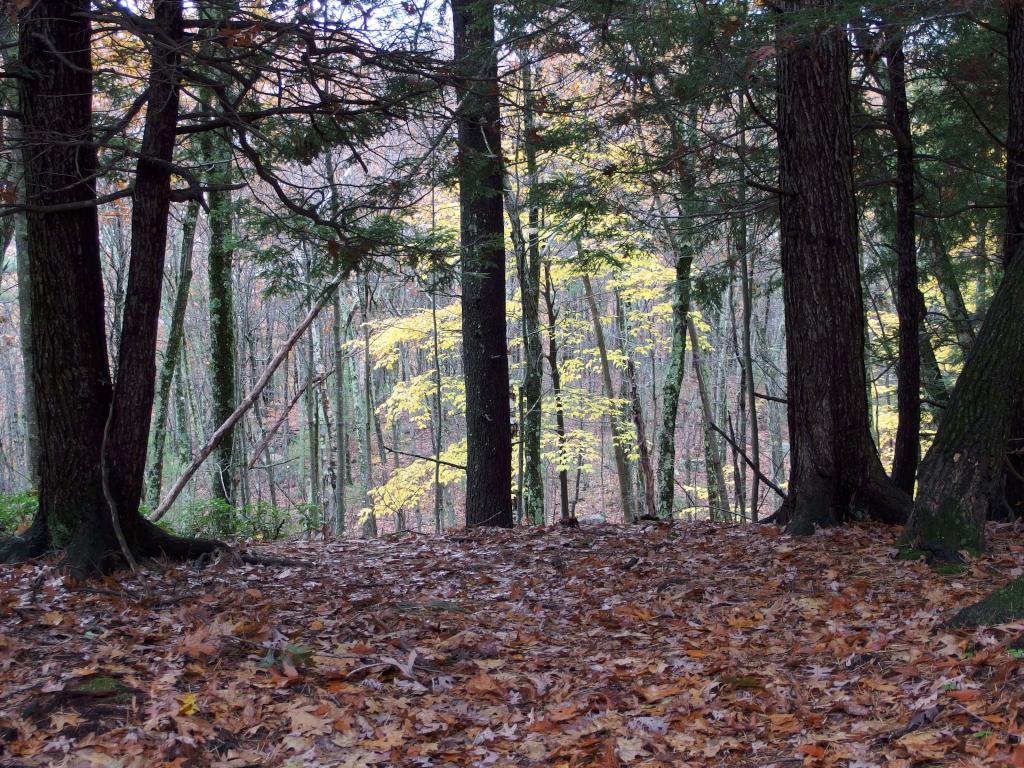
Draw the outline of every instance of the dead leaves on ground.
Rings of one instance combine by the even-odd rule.
[[[368,542],[299,543],[265,548],[316,562],[316,568],[247,565],[175,566],[72,591],[48,563],[0,570],[0,763],[82,765],[569,766],[908,766],[935,763],[1024,766],[1021,651],[1012,648],[1024,625],[965,632],[940,629],[949,612],[1024,570],[1024,553],[1011,528],[992,529],[993,551],[963,575],[938,575],[920,563],[893,560],[894,531],[873,526],[826,532],[800,541],[779,535],[772,527],[652,526],[643,529],[602,526],[571,530],[473,532],[440,539],[417,536]]]

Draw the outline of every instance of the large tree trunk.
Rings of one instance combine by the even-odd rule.
[[[792,455],[786,513],[790,532],[804,534],[851,519],[859,509],[872,518],[894,523],[904,521],[911,500],[887,479],[869,432],[864,361],[864,319],[857,247],[857,215],[853,184],[850,117],[849,44],[841,27],[810,30],[798,11],[831,6],[828,0],[786,0],[780,34],[791,38],[781,48],[778,66],[778,103],[781,248],[787,333],[788,409]]]
[[[499,94],[497,82],[497,49],[494,38],[494,3],[488,0],[453,0],[455,56],[460,75],[458,122],[460,223],[462,266],[462,349],[466,396],[467,467],[466,494],[466,526],[512,526],[511,475],[512,456],[505,304],[505,263]]]
[[[1012,0],[1008,4],[1008,22],[1007,33],[1009,72],[1009,110],[1006,171],[1007,201],[1006,235],[1003,256],[1007,268],[1015,261],[1024,259],[1020,252],[1024,242],[1024,1]],[[1004,500],[1010,515],[1024,515],[1024,396],[1017,403],[1011,431],[1008,460],[1011,471],[1006,474]]]
[[[1024,437],[1024,324],[1019,307],[1024,306],[1024,258],[1019,253],[1024,244],[1024,5],[1016,1],[1009,4],[1008,44],[1010,79],[1006,177],[1007,222],[1003,256],[1005,273],[942,416],[936,436],[921,467],[918,498],[904,537],[907,543],[946,559],[955,559],[959,550],[980,550],[985,544],[984,526],[987,515],[1013,501],[1014,486],[1006,484],[1007,475],[1016,483],[1021,459],[1010,451],[1014,438]]]
[[[896,305],[899,321],[897,376],[898,424],[896,432],[892,478],[894,484],[909,495],[913,494],[917,468],[920,458],[921,398],[920,312],[921,300],[918,282],[915,225],[914,150],[906,87],[905,57],[902,36],[893,43],[887,58],[890,118],[896,145],[896,239],[897,272]]]
[[[986,316],[973,350],[951,393],[949,405],[943,412],[934,441],[921,465],[917,500],[904,537],[912,547],[930,551],[941,557],[953,558],[960,549],[979,550],[984,546],[984,524],[990,506],[1002,504],[1002,487],[1007,458],[1007,444],[1012,434],[1014,416],[1024,395],[1024,327],[1019,308],[1024,305],[1024,258],[1015,257],[1011,262]]]
[[[61,0],[36,3],[21,19],[21,59],[35,79],[22,82],[21,99],[24,122],[28,243],[32,274],[30,299],[33,316],[34,375],[41,440],[40,509],[29,533],[0,547],[3,559],[14,559],[52,549],[66,549],[68,566],[76,577],[110,570],[121,564],[125,546],[136,555],[165,554],[182,557],[216,547],[215,542],[189,542],[166,535],[138,514],[154,388],[156,328],[159,310],[170,177],[169,159],[174,145],[180,55],[181,7],[178,0],[163,0],[156,5],[156,21],[163,34],[153,45],[148,109],[133,195],[133,252],[118,365],[119,375],[113,401],[103,318],[104,303],[95,198],[96,147],[91,143],[91,35],[87,2]],[[103,463],[109,471],[109,483],[104,483]]]
[[[93,524],[107,514],[100,474],[100,448],[111,395],[111,383],[106,348],[103,290],[95,197],[96,148],[90,144],[92,77],[89,3],[82,0],[40,0],[20,15],[20,62],[30,77],[18,80],[24,144],[23,156],[28,254],[32,272],[28,295],[32,316],[31,339],[35,354],[32,376],[40,438],[39,512],[26,536],[8,541],[1,549],[5,559],[17,559],[68,546],[89,557]],[[77,205],[83,207],[45,211],[41,207]]]
[[[112,474],[111,489],[119,510],[129,520],[143,521],[137,513],[141,499],[156,378],[156,346],[161,300],[170,199],[171,170],[178,113],[180,73],[180,42],[183,38],[181,0],[159,0],[155,7],[157,27],[162,34],[152,40],[152,64],[145,126],[132,196],[131,255],[123,315],[107,461],[116,471]],[[130,526],[123,523],[128,540],[132,542]]]

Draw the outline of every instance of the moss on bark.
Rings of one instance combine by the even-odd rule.
[[[1019,577],[979,602],[961,609],[945,625],[950,627],[971,627],[1006,623],[1019,620],[1024,617],[1024,577]]]

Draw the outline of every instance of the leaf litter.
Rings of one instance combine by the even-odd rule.
[[[768,527],[695,524],[463,531],[443,537],[393,536],[371,541],[292,542],[254,547],[256,553],[294,566],[247,564],[226,557],[204,566],[157,563],[136,577],[125,574],[91,585],[69,584],[51,561],[0,569],[0,765],[135,766],[753,766],[1024,766],[1021,632],[1024,624],[956,631],[941,626],[950,613],[1024,570],[1024,549],[1013,526],[992,526],[990,551],[961,574],[938,574],[922,562],[896,560],[895,529],[856,525],[797,540]]]

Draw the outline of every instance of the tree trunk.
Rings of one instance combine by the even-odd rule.
[[[1024,306],[1024,258],[1015,257],[1008,266],[981,328],[973,350],[952,391],[949,404],[941,416],[936,436],[920,468],[918,497],[903,538],[910,546],[931,552],[941,558],[954,560],[961,549],[979,551],[984,545],[984,524],[990,507],[1003,503],[1003,480],[1007,459],[1007,444],[1012,434],[1013,420],[1024,394],[1024,328],[1019,307]]]
[[[631,414],[635,430],[639,457],[640,483],[646,507],[644,514],[651,517],[657,517],[656,493],[654,475],[646,433],[636,367],[628,346],[625,307],[620,294],[616,290],[616,301],[619,321],[620,347],[626,361],[626,367],[624,379],[630,405]]]
[[[686,328],[689,314],[690,294],[690,273],[693,257],[691,249],[678,243],[673,236],[672,241],[675,260],[675,277],[673,282],[671,347],[662,390],[662,416],[658,440],[658,491],[657,498],[658,516],[667,519],[674,517],[674,506],[676,443],[676,428],[681,388],[685,372]]]
[[[40,439],[36,412],[35,395],[32,372],[34,355],[32,336],[32,316],[30,299],[31,281],[26,219],[23,211],[7,217],[13,222],[18,290],[19,340],[23,366],[24,412],[26,451],[27,477],[31,486],[37,489],[39,480]],[[11,71],[16,65],[18,27],[11,19],[0,21],[4,26],[2,56],[4,66]],[[16,201],[25,203],[25,179],[22,152],[13,152],[10,174],[14,177]],[[16,147],[21,144],[23,135],[21,119],[11,118],[8,130],[8,134],[11,145]],[[13,82],[5,88],[10,109],[18,109],[19,102],[17,90]]]
[[[970,314],[967,309],[956,273],[945,245],[940,225],[937,220],[932,220],[930,227],[931,253],[930,270],[937,282],[949,320],[952,325],[963,356],[967,358],[975,340],[975,331]]]
[[[542,415],[542,368],[543,358],[539,314],[540,280],[539,198],[540,194],[536,147],[531,63],[525,59],[521,62],[524,97],[524,153],[527,165],[528,185],[528,227],[526,247],[519,271],[522,305],[525,368],[521,395],[523,402],[522,432],[521,436],[524,468],[523,500],[525,517],[536,525],[543,525],[545,521],[541,447]]]
[[[778,103],[781,249],[787,334],[787,385],[790,438],[792,445],[789,491],[785,513],[791,533],[805,534],[849,520],[859,510],[876,519],[894,523],[904,521],[911,500],[886,477],[869,431],[864,362],[864,318],[857,248],[857,215],[853,183],[850,117],[849,42],[839,26],[811,32],[795,18],[801,10],[832,6],[828,0],[785,0],[779,40],[785,40],[778,61]]]
[[[746,407],[749,413],[750,433],[750,443],[753,467],[750,510],[750,521],[757,523],[759,515],[761,466],[760,451],[760,433],[755,392],[756,388],[752,347],[753,293],[753,256],[748,245],[747,218],[744,211],[736,223],[736,248],[741,270],[742,316],[742,362],[744,375]],[[741,211],[745,210],[747,203],[747,188],[745,175],[740,176],[738,202]],[[746,134],[744,129],[740,135],[741,150],[746,152]],[[743,113],[741,96],[740,122],[743,127]]]
[[[896,230],[895,247],[897,259],[896,306],[899,322],[897,374],[897,399],[898,423],[895,441],[892,481],[900,489],[912,497],[920,454],[921,398],[920,310],[921,300],[918,282],[915,225],[915,159],[906,86],[905,58],[902,35],[892,45],[887,57],[890,121],[896,145]]]
[[[1003,260],[1007,268],[1015,261],[1024,259],[1020,252],[1024,242],[1024,2],[1013,0],[1007,4],[1008,16],[1007,34],[1009,71],[1009,110],[1006,171],[1007,199],[1006,241],[1004,245]],[[1004,498],[1005,507],[1012,517],[1024,515],[1024,397],[1020,397],[1014,414],[1007,460],[1011,471],[1006,473]]]
[[[347,427],[345,416],[344,375],[345,367],[344,344],[345,339],[342,312],[341,291],[340,286],[335,289],[332,297],[334,318],[333,323],[334,358],[335,369],[334,380],[336,437],[336,451],[337,478],[335,488],[335,501],[334,530],[336,534],[344,536],[346,532],[346,490],[348,478]]]
[[[1003,255],[1005,273],[940,420],[936,436],[921,467],[919,494],[903,538],[913,547],[926,550],[943,559],[956,559],[958,550],[981,550],[985,544],[984,525],[987,516],[1018,500],[1011,494],[1024,485],[1017,477],[1023,465],[1022,457],[1014,454],[1015,440],[1024,437],[1024,328],[1019,307],[1024,306],[1024,259],[1018,251],[1024,246],[1024,5],[1016,0],[1008,4],[1009,108],[1006,175],[1007,223]]]
[[[713,428],[714,420],[713,408],[706,369],[703,363],[696,327],[692,318],[687,318],[687,325],[691,343],[691,353],[695,375],[697,379],[703,418],[703,436],[705,456],[705,469],[707,481],[709,514],[711,520],[728,520],[731,516],[722,459],[723,454],[718,445],[719,441]]]
[[[162,480],[170,397],[174,374],[178,366],[184,334],[184,323],[193,274],[192,259],[199,208],[198,201],[189,201],[182,227],[181,249],[176,291],[168,335],[168,339],[159,374],[153,430],[153,459],[148,474],[147,500],[151,509],[159,503],[162,488]]]
[[[24,121],[27,224],[32,280],[30,296],[36,363],[33,370],[41,439],[39,511],[29,532],[0,546],[0,559],[17,559],[51,549],[66,549],[66,562],[75,577],[109,571],[123,563],[122,553],[187,557],[220,546],[215,542],[187,541],[165,534],[138,514],[154,388],[155,346],[170,190],[169,156],[173,150],[179,76],[181,9],[179,0],[162,0],[155,5],[156,25],[163,32],[153,46],[147,114],[133,192],[133,229],[131,271],[125,307],[116,396],[112,391],[105,339],[103,290],[95,195],[96,148],[91,139],[92,76],[89,7],[78,0],[43,0],[21,15],[20,60],[35,79],[21,81],[21,102]]]
[[[629,467],[624,445],[626,438],[622,423],[622,416],[613,404],[610,414],[610,421],[615,462],[619,487],[620,503],[624,523],[632,523],[636,518],[632,484],[629,471]],[[602,378],[605,394],[609,401],[614,401],[616,397],[612,381],[611,372],[600,314],[588,274],[583,274],[582,279],[594,329],[595,339],[598,347]]]
[[[234,257],[232,192],[224,188],[234,179],[229,129],[201,133],[200,149],[203,161],[207,169],[206,182],[215,188],[207,192],[209,241],[208,258],[210,357],[212,420],[215,427],[226,422],[235,408],[236,394],[236,376],[234,306],[232,267]],[[211,489],[213,497],[232,506],[235,481],[233,432],[229,432],[219,443],[214,457]],[[220,22],[229,17],[231,9],[216,0],[201,0],[200,17]],[[200,94],[206,110],[214,109],[212,89],[206,88]]]
[[[452,0],[456,60],[460,76],[457,91],[461,100],[457,112],[458,134],[460,220],[462,267],[462,349],[466,396],[467,471],[466,490],[466,526],[512,526],[511,473],[512,456],[505,304],[505,266],[499,90],[497,82],[497,49],[494,39],[494,4],[492,0]]]
[[[560,522],[564,525],[569,525],[576,515],[569,505],[568,476],[568,455],[566,441],[566,434],[560,370],[558,360],[558,346],[555,331],[557,316],[554,301],[554,293],[550,273],[550,266],[546,261],[544,265],[545,283],[544,295],[548,317],[548,360],[552,383],[552,391],[555,407],[556,427],[559,443],[558,466],[560,502]]]

